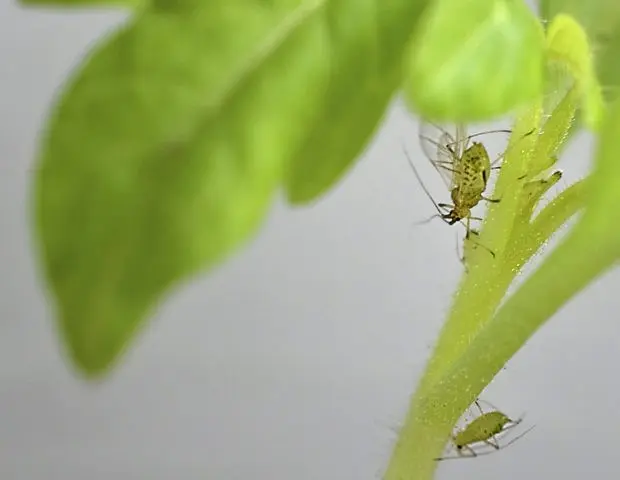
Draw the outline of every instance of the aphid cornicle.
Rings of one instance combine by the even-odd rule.
[[[474,401],[480,413],[479,416],[469,423],[462,429],[453,434],[451,440],[456,450],[458,456],[454,457],[441,457],[434,459],[438,461],[455,458],[470,458],[490,453],[498,450],[502,448],[497,441],[496,436],[516,426],[521,423],[522,418],[514,420],[509,417],[497,409],[487,412],[483,411],[478,401]],[[481,452],[476,452],[473,447],[479,444],[484,444],[493,448],[493,451]],[[504,448],[510,445],[530,431],[534,425],[503,446]]]

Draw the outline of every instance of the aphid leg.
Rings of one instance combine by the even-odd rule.
[[[532,425],[532,426],[520,434],[518,435],[502,446],[502,448],[505,448],[511,445],[535,428],[535,425]]]
[[[472,231],[470,227],[470,222],[471,220],[475,220],[482,221],[483,219],[478,217],[468,216],[467,221],[465,225],[466,231],[465,240],[470,240],[470,232]],[[487,252],[491,254],[494,259],[496,256],[494,252],[489,248],[480,242],[476,240],[476,244],[486,250]]]
[[[504,427],[504,430],[506,430],[514,427],[520,424],[521,423],[523,418],[521,417],[515,420],[510,419],[509,423]]]
[[[500,448],[494,435],[493,436],[483,442],[491,446],[497,450]],[[478,400],[476,398],[475,403],[479,411],[481,416],[485,414]]]
[[[508,147],[508,149],[501,154],[491,163],[492,169],[494,169],[495,164],[501,160],[506,154],[516,143]],[[536,129],[537,128],[533,128],[533,129],[523,135],[519,140],[519,141],[534,133]],[[512,133],[512,131],[511,130],[507,130],[504,132],[508,133]]]
[[[478,399],[477,402],[481,402],[486,404],[493,409],[499,411],[499,408],[495,406],[495,405],[490,402],[486,400],[480,399]]]
[[[472,458],[477,456],[477,454],[473,448],[468,445],[464,445],[460,448],[462,449],[457,449],[457,453],[458,452],[460,456],[468,457],[472,457]],[[465,451],[469,452],[469,456],[464,453]]]
[[[436,461],[441,461],[453,459],[475,458],[479,455],[468,445],[464,445],[456,449],[457,455],[455,456],[451,456],[437,457],[433,459]]]
[[[499,157],[494,160],[491,164],[491,169],[493,170],[497,169],[501,169],[501,165],[496,165],[503,157],[503,155],[500,155]]]
[[[500,448],[499,443],[498,445],[497,440],[494,435],[488,439],[484,441],[484,443],[492,447],[496,450],[499,450]]]
[[[498,203],[502,200],[500,199],[495,199],[489,198],[482,196],[481,197],[482,199],[488,202],[493,203]]]
[[[513,444],[518,440],[520,439],[528,433],[534,428],[535,428],[535,424],[529,428],[506,443],[498,448],[490,451],[484,452],[478,452],[477,455],[486,455],[492,453],[493,453],[497,450],[502,449],[504,449]]]
[[[471,226],[470,227],[471,219],[471,215],[468,215],[466,219],[466,234],[465,238],[468,239],[470,238]]]
[[[441,461],[453,459],[474,458],[478,455],[469,445],[464,445],[459,448],[456,448],[457,456],[450,456],[438,457],[434,458],[434,461]],[[464,452],[468,452],[467,454]]]

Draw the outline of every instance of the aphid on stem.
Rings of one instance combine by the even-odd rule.
[[[483,411],[478,400],[474,402],[480,414],[480,415],[465,426],[452,435],[451,442],[457,451],[457,456],[440,457],[435,459],[437,461],[462,458],[473,458],[482,455],[489,454],[511,445],[534,428],[534,425],[514,438],[504,445],[500,445],[497,437],[515,427],[521,423],[523,416],[515,420],[512,419],[494,407],[494,410],[487,412]],[[477,446],[490,446],[494,450],[486,451],[477,451],[473,449]]]
[[[434,140],[422,133],[422,128],[433,124],[423,123],[419,136],[423,151],[433,166],[441,176],[450,192],[452,203],[437,203],[427,189],[406,149],[405,154],[414,173],[423,190],[435,207],[438,213],[421,223],[425,223],[435,218],[439,218],[447,224],[452,225],[458,222],[464,225],[466,229],[466,242],[471,237],[471,220],[483,220],[473,216],[471,210],[482,200],[499,203],[499,199],[488,198],[484,195],[490,176],[491,170],[501,168],[495,165],[505,154],[500,155],[492,164],[489,155],[483,144],[479,142],[470,142],[474,137],[490,133],[511,133],[511,130],[496,130],[479,133],[467,136],[464,125],[457,125],[455,137],[438,126],[432,125],[441,132],[438,140]],[[481,245],[494,256],[494,252]]]

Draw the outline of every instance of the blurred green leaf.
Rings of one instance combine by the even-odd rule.
[[[596,256],[606,258],[609,263],[620,259],[620,229],[613,213],[614,206],[620,203],[620,143],[618,139],[620,135],[620,98],[612,104],[600,137],[593,173],[589,176],[585,212],[581,221],[575,228],[576,233],[581,233],[588,243],[588,249],[597,250]]]
[[[34,188],[35,217],[41,261],[55,301],[60,327],[75,363],[89,375],[101,374],[113,363],[161,298],[175,284],[203,268],[215,264],[257,228],[284,173],[284,168],[318,115],[330,73],[330,37],[323,18],[325,2],[306,2],[295,7],[249,7],[238,2],[211,2],[210,6],[181,13],[145,12],[98,46],[76,73],[50,116],[41,148],[40,163]]]
[[[605,108],[600,86],[594,68],[591,48],[586,33],[575,19],[569,15],[560,14],[552,20],[547,33],[547,54],[550,61],[558,62],[570,72],[578,87],[578,92],[582,99],[582,108],[585,124],[593,130],[598,130],[603,119]]]
[[[616,0],[541,0],[540,5],[541,16],[546,20],[550,20],[560,13],[565,13],[574,17],[585,30],[594,51],[594,60],[598,77],[606,98],[610,101],[616,97],[620,86],[620,62],[617,61],[620,56],[620,3]]]
[[[330,3],[330,28],[332,39],[332,81],[322,101],[321,116],[317,118],[288,171],[286,186],[289,203],[302,204],[316,199],[334,185],[350,168],[367,143],[380,121],[391,98],[401,82],[402,56],[409,38],[428,0],[403,0],[386,2],[378,0],[341,0]]]
[[[590,35],[592,39],[596,39],[600,35],[605,35],[609,32],[615,29],[620,19],[620,4],[615,0],[541,0],[539,9],[541,16],[544,20],[550,21],[557,15],[561,13],[569,14],[577,20]]]
[[[101,8],[99,7],[127,8],[136,9],[147,5],[148,0],[18,0],[20,4],[27,6],[43,7],[80,8]]]
[[[41,149],[40,167],[34,190],[38,241],[44,270],[56,304],[60,327],[75,363],[89,375],[99,375],[108,370],[164,295],[179,282],[221,260],[257,229],[275,189],[284,177],[291,202],[310,201],[334,184],[364,147],[400,81],[402,52],[425,1],[400,0],[387,5],[377,0],[278,0],[267,3],[251,0],[198,2],[194,0],[157,1],[95,50],[67,86],[49,120]]]
[[[423,116],[431,119],[468,122],[485,120],[501,114],[532,99],[541,94],[543,87],[543,66],[544,38],[542,28],[538,20],[524,2],[511,0],[437,0],[430,6],[421,19],[419,30],[415,36],[407,60],[407,77],[404,89],[411,106]]]

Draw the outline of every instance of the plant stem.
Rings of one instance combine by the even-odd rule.
[[[514,198],[514,202],[497,204],[495,214],[496,224],[488,222],[484,226],[493,234],[485,238],[495,238],[497,244],[504,244],[504,251],[498,259],[480,252],[470,272],[465,274],[458,289],[449,317],[443,328],[427,369],[410,404],[409,410],[385,476],[385,480],[431,480],[437,463],[434,459],[440,456],[452,428],[462,413],[473,401],[512,355],[557,308],[598,274],[605,263],[589,264],[591,276],[580,273],[572,284],[565,283],[550,300],[524,323],[518,313],[522,303],[527,308],[532,299],[529,295],[532,283],[538,295],[549,295],[545,288],[549,270],[555,279],[582,269],[581,265],[562,263],[564,247],[545,262],[560,262],[558,269],[545,269],[542,276],[532,276],[493,318],[495,312],[520,268],[544,243],[548,237],[552,234],[583,206],[584,181],[578,182],[562,193],[532,221],[515,228],[517,216],[524,214],[519,208],[519,196],[525,182],[507,183],[504,194]],[[512,170],[506,169],[509,175],[518,178],[520,165],[516,164]],[[520,158],[518,162],[527,162],[528,158]],[[523,123],[520,130],[528,127]],[[500,347],[495,346],[499,339]]]
[[[419,390],[413,398],[399,439],[385,476],[385,480],[431,480],[437,463],[434,459],[440,456],[451,429],[460,416],[505,364],[544,322],[572,297],[611,265],[608,249],[590,256],[581,254],[591,242],[587,226],[577,227],[549,256],[543,263],[506,302],[471,342],[465,352],[439,380],[427,385],[424,391]],[[564,205],[577,192],[582,185],[555,205]]]

